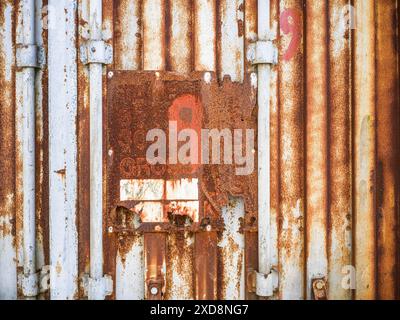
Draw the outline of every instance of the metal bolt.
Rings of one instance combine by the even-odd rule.
[[[108,73],[108,78],[111,79],[114,75],[115,74],[111,71],[109,72]]]
[[[317,281],[315,285],[318,290],[322,290],[324,288],[324,284],[323,281],[319,280],[321,281]]]
[[[158,225],[156,226],[155,226],[154,230],[156,231],[160,231],[161,229],[162,228]]]
[[[156,295],[158,294],[158,288],[156,287],[152,287],[150,290],[151,294],[155,296]]]
[[[211,225],[207,225],[206,227],[206,231],[208,231],[208,232],[212,230],[212,226]]]
[[[108,229],[109,234],[110,233],[113,233],[113,228],[111,225]]]

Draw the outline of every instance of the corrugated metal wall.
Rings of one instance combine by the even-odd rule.
[[[279,272],[279,288],[276,299],[313,299],[312,281],[316,279],[327,279],[327,299],[391,299],[399,297],[399,120],[399,4],[393,0],[325,0],[271,0],[272,35],[279,47],[279,64],[273,67],[271,103],[271,198],[273,263]],[[86,297],[80,278],[90,272],[89,197],[89,104],[90,100],[88,67],[81,63],[79,49],[89,38],[89,0],[38,0],[36,4],[36,40],[47,52],[45,67],[36,71],[36,128],[35,169],[36,177],[36,269],[42,271],[42,288],[47,280],[44,270],[50,265],[51,290],[41,298],[77,299]],[[255,69],[248,60],[251,43],[257,40],[257,0],[105,0],[103,4],[103,37],[114,49],[114,62],[108,69],[174,71],[185,75],[193,71],[215,71],[221,80],[228,75],[232,81],[244,81]],[[21,136],[23,121],[19,117],[24,107],[24,94],[21,90],[25,72],[15,66],[16,45],[24,43],[24,23],[21,8],[24,1],[1,0],[0,7],[0,138],[0,170],[3,180],[0,189],[0,299],[13,299],[23,296],[24,255],[23,232],[25,197],[22,181],[25,169],[23,164],[24,142]],[[255,298],[246,288],[247,266],[257,266],[255,239],[240,232],[239,219],[244,217],[245,211],[242,199],[234,198],[221,214],[228,230],[220,238],[219,251],[210,247],[205,258],[214,261],[209,297],[224,299]],[[145,248],[143,238],[132,235],[115,237],[105,232],[105,272],[115,275],[113,299],[141,299],[145,297],[146,261],[158,256]],[[202,284],[201,268],[193,257],[201,252],[202,240],[187,234],[182,245],[173,235],[167,238],[166,248],[158,248],[166,257],[166,299],[184,299],[203,298],[197,294]],[[342,20],[355,12],[356,20],[350,29]],[[216,234],[210,232],[211,241],[204,239],[204,243],[217,242]],[[117,257],[108,257],[114,246],[117,252]],[[104,85],[104,102],[108,86]],[[109,217],[104,209],[104,222]]]

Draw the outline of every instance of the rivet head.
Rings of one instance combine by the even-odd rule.
[[[156,287],[152,287],[150,290],[151,294],[153,295],[157,295],[158,293],[158,288]]]
[[[111,225],[108,229],[109,234],[110,233],[113,233],[113,228]]]
[[[317,286],[315,287],[319,290],[322,290],[324,286],[324,283],[321,281],[317,281],[315,285]]]
[[[111,79],[114,75],[115,74],[111,71],[109,72],[108,73],[108,78]]]

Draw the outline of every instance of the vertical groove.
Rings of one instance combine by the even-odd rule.
[[[377,161],[376,165],[377,187],[376,211],[377,221],[377,290],[377,299],[394,299],[396,294],[396,232],[397,228],[396,205],[396,195],[398,184],[396,177],[397,165],[396,161],[398,151],[399,131],[397,119],[399,115],[396,82],[398,75],[395,67],[396,59],[396,32],[394,27],[396,23],[396,7],[392,0],[377,1],[377,55],[376,60],[377,84],[376,104],[377,120],[376,128],[377,138]]]

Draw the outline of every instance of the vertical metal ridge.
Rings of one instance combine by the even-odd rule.
[[[304,280],[305,271],[304,234],[304,171],[304,157],[303,153],[304,141],[303,107],[304,103],[304,89],[303,85],[304,77],[304,53],[302,45],[305,38],[301,38],[300,44],[291,60],[284,61],[282,55],[288,48],[292,35],[281,33],[280,49],[281,53],[280,62],[278,66],[280,75],[279,88],[280,151],[280,180],[281,192],[280,213],[281,219],[279,257],[279,271],[280,275],[279,286],[279,298],[284,299],[303,299],[305,291]],[[281,18],[283,12],[289,8],[294,10],[300,17],[300,33],[303,29],[303,1],[299,0],[281,1],[280,6]]]
[[[38,270],[47,270],[49,263],[49,217],[48,215],[49,193],[48,151],[48,96],[46,83],[48,83],[48,69],[44,66],[36,71],[36,83],[35,87],[36,101],[36,163],[37,167],[36,178],[36,230],[36,240],[37,244],[36,249],[36,264]],[[40,0],[36,2],[36,41],[38,46],[43,48],[45,55],[44,59],[46,62],[48,49],[47,42],[48,34],[47,30],[48,26],[48,22],[43,17],[43,11],[48,11],[48,0]],[[39,280],[39,292],[44,290],[44,283]],[[43,294],[39,294],[40,298],[48,298],[48,291]]]
[[[397,65],[396,52],[396,31],[393,27],[396,23],[396,4],[391,1],[377,1],[377,22],[376,26],[377,32],[377,48],[376,67],[377,79],[377,97],[376,101],[377,111],[377,122],[376,126],[377,138],[377,160],[376,164],[377,186],[376,210],[377,222],[377,299],[395,299],[396,293],[396,232],[398,225],[396,214],[396,193],[399,187],[396,177],[399,143],[399,133],[398,120],[399,114],[398,109],[399,103],[397,95],[397,70],[393,65]]]
[[[375,13],[375,3],[356,0],[355,5],[358,16],[362,16],[355,32],[355,49],[354,53],[355,71],[355,85],[354,89],[355,105],[354,159],[355,217],[355,263],[357,283],[356,299],[376,299],[376,245],[375,186],[375,175],[374,171],[376,150],[375,131],[376,116],[375,111]]]
[[[329,74],[330,78],[329,85],[329,138],[330,152],[329,193],[330,197],[328,229],[329,230],[328,263],[329,270],[328,277],[329,281],[328,294],[328,299],[351,299],[351,289],[342,287],[343,278],[352,268],[352,235],[351,192],[351,106],[350,100],[352,95],[350,93],[351,88],[350,73],[350,39],[352,30],[347,25],[343,18],[344,11],[348,5],[348,0],[344,0],[337,2],[329,1],[329,16],[330,21],[329,36]]]
[[[307,1],[306,6],[307,21],[306,26],[306,98],[306,158],[306,203],[307,265],[307,298],[312,300],[312,283],[314,279],[326,278],[328,266],[327,247],[328,170],[328,74],[328,63],[327,59],[328,53],[327,41],[328,33],[327,27],[328,15],[327,1]]]
[[[78,204],[77,208],[78,216],[78,252],[79,256],[78,271],[79,277],[90,273],[90,230],[89,232],[90,224],[90,202],[88,190],[90,185],[89,166],[90,148],[88,136],[89,132],[89,69],[78,59],[77,75],[78,87],[78,100],[77,135],[78,161],[77,176]],[[81,0],[78,7],[77,18],[79,22],[79,26],[77,44],[78,48],[85,44],[89,39],[89,0]],[[80,284],[79,289],[79,298],[85,298],[85,289]]]
[[[142,43],[143,39],[142,26],[142,16],[141,14],[142,0],[119,0],[114,2],[115,19],[114,24],[115,28],[114,35],[115,69],[133,70],[138,70],[142,69]]]
[[[15,7],[12,0],[1,1],[0,8],[0,87],[2,91],[2,98],[0,102],[0,107],[2,111],[0,118],[0,174],[3,180],[0,190],[0,296],[0,300],[13,299],[17,299],[17,272],[15,238],[15,193],[16,189],[15,180],[15,105],[14,97],[15,85],[14,57],[15,55],[14,37],[15,39]]]
[[[195,28],[194,37],[194,71],[217,71],[217,26],[218,22],[217,7],[217,0],[194,0],[194,30]]]
[[[49,174],[50,202],[49,206],[50,224],[50,247],[51,281],[51,299],[76,299],[78,294],[78,267],[77,208],[77,125],[76,121],[77,115],[77,84],[76,17],[77,1],[61,1],[49,0],[49,4],[56,13],[58,18],[55,22],[54,27],[49,29],[49,62],[49,137]]]
[[[235,82],[242,82],[244,78],[244,33],[243,27],[244,11],[244,0],[219,0],[219,17],[220,19],[218,24],[220,33],[219,40],[219,48],[218,52],[219,60],[219,67],[220,69],[218,74],[221,81],[226,76],[230,76],[231,80]]]
[[[166,22],[167,30],[167,65],[169,70],[184,74],[188,74],[192,70],[191,63],[192,55],[191,32],[191,27],[192,23],[191,18],[192,14],[191,10],[192,8],[190,0],[168,0],[166,7],[167,14],[166,15],[168,18]]]
[[[166,29],[165,22],[165,0],[143,0],[143,57],[144,61],[143,66],[143,70],[165,70],[166,66],[166,52],[165,33]]]

